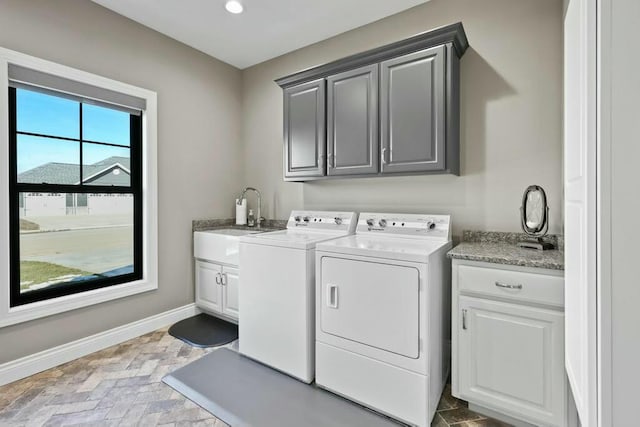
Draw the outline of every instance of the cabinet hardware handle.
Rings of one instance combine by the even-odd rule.
[[[387,163],[386,159],[386,155],[387,149],[388,148],[384,147],[381,150],[381,160],[383,165]]]
[[[330,308],[338,309],[338,286],[329,284],[327,287],[327,306]]]
[[[222,283],[221,274],[219,273],[217,273],[215,278],[216,284],[220,284],[219,285]]]
[[[226,273],[222,273],[221,276],[221,284],[225,286],[227,285],[227,277]]]
[[[495,284],[495,286],[502,288],[511,289],[522,289],[524,285],[520,284],[513,285],[511,284],[507,284],[496,281]]]
[[[328,168],[333,169],[335,168],[335,154],[333,153],[328,153],[327,156],[327,164]]]
[[[462,328],[463,330],[467,330],[467,324],[466,319],[467,315],[467,311],[468,310],[464,309],[462,311]]]

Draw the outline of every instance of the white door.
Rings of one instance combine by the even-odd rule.
[[[239,317],[239,269],[228,267],[224,267],[223,272],[223,313],[236,319]]]
[[[419,271],[415,268],[411,267],[327,257],[322,257],[321,316],[321,329],[326,333],[411,358],[419,358],[419,294],[420,282]]]
[[[596,73],[597,69],[596,54],[596,0],[569,0],[564,19],[564,82],[565,88],[564,149],[565,225],[565,361],[567,373],[581,421],[583,427],[597,427],[597,319],[596,298],[597,294],[596,265],[597,246],[596,235],[596,137],[597,125]]]
[[[222,312],[222,307],[221,270],[221,266],[206,262],[196,261],[196,305],[210,311],[218,312]]]
[[[459,391],[462,398],[519,418],[523,417],[537,425],[560,426],[566,423],[566,388],[563,359],[563,316],[562,312],[524,306],[464,296],[459,297],[460,318],[458,334],[458,365]]]

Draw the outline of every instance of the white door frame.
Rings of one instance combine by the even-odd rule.
[[[640,344],[638,329],[640,323],[638,266],[638,243],[640,236],[637,220],[640,204],[637,192],[639,174],[637,161],[640,156],[638,137],[640,133],[640,74],[640,57],[630,48],[640,38],[640,2],[636,0],[598,0],[598,189],[598,286],[597,290],[598,310],[598,391],[599,425],[604,427],[634,425],[638,424],[635,406],[640,373],[637,362],[640,358]]]
[[[612,0],[596,0],[596,41],[597,79],[596,106],[597,122],[596,145],[596,173],[597,245],[596,249],[597,271],[596,281],[597,325],[597,425],[603,427],[613,426],[612,399],[612,343],[611,268],[612,245],[611,238],[611,130],[611,57],[612,29],[611,24]]]
[[[598,0],[570,0],[565,3],[564,26],[564,147],[565,231],[565,362],[567,374],[581,422],[582,427],[597,427],[598,409],[598,370],[597,331],[598,327],[597,282],[597,142],[597,108],[598,104],[597,89],[597,10]]]
[[[580,304],[580,310],[569,310],[566,334],[568,347],[577,343],[570,338],[581,336],[580,349],[585,358],[577,360],[575,349],[567,348],[566,358],[567,371],[583,427],[608,427],[613,425],[612,403],[612,355],[611,256],[612,252],[611,229],[611,187],[612,183],[611,152],[612,71],[611,67],[612,21],[612,0],[565,0],[565,8],[578,16],[579,26],[574,19],[567,26],[567,14],[565,14],[565,87],[574,83],[570,79],[579,79],[577,99],[567,96],[570,92],[565,91],[565,202],[566,226],[565,237],[567,241],[565,283],[569,284],[566,294],[568,306]],[[570,137],[580,137],[583,152],[584,186],[577,189],[571,179],[572,171],[567,168],[572,156],[581,156],[573,148]],[[569,205],[578,201],[584,202],[586,212],[580,236],[571,235],[576,230],[568,223],[575,220]],[[585,286],[586,293],[581,295],[571,288],[572,281]],[[571,251],[584,250],[581,268],[573,264],[581,256]],[[572,39],[570,31],[578,31],[572,34],[577,45],[566,42]],[[571,245],[578,241],[583,242],[580,248]],[[572,297],[582,297],[578,304]],[[581,329],[572,325],[583,324]],[[579,125],[574,121],[579,116]]]

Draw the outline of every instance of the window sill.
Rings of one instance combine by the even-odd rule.
[[[157,283],[144,280],[137,281],[123,284],[56,298],[32,303],[10,308],[0,318],[0,328],[61,313],[129,296],[154,290],[158,288]]]

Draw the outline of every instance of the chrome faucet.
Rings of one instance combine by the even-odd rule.
[[[257,222],[257,228],[261,227],[262,220],[261,211],[261,194],[256,188],[250,187],[246,187],[242,192],[238,199],[237,204],[240,205],[242,204],[242,201],[247,191],[254,191],[257,195],[258,201]]]

